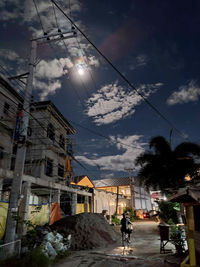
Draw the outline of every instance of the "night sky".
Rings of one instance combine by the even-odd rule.
[[[92,179],[127,176],[126,168],[135,168],[134,163],[135,158],[148,147],[148,142],[152,136],[163,135],[168,141],[172,127],[172,147],[184,141],[200,142],[200,107],[199,103],[200,93],[200,55],[199,51],[200,45],[200,1],[130,0],[123,1],[109,0],[64,0],[56,0],[59,5],[85,33],[88,37],[98,48],[132,84],[171,124],[159,116],[112,68],[85,39],[78,31],[76,37],[55,43],[39,45],[37,50],[38,64],[35,72],[33,93],[36,100],[51,100],[63,114],[76,130],[77,134],[73,138],[75,157],[86,169],[74,162],[74,175],[87,175]],[[51,33],[57,33],[59,28],[62,32],[71,30],[71,25],[65,16],[47,0],[28,0],[24,1],[16,0],[0,0],[0,34],[1,38],[0,47],[0,58],[1,72],[6,77],[27,72],[31,36],[43,36],[44,32]],[[2,66],[9,73],[2,71]],[[35,3],[39,13],[39,17],[36,11]],[[133,174],[138,174],[136,168]]]

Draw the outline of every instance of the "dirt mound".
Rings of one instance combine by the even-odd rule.
[[[68,216],[54,223],[51,227],[52,230],[56,230],[60,233],[67,237],[68,234],[72,234],[72,249],[88,249],[100,247],[105,247],[116,242],[118,238],[118,235],[108,223],[102,215],[94,213],[82,213],[77,215],[72,216]]]

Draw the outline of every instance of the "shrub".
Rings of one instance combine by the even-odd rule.
[[[49,257],[44,254],[40,248],[36,248],[25,254],[25,257],[22,258],[22,262],[21,266],[25,267],[29,266],[30,267],[40,267],[40,266],[44,267],[48,267],[50,263],[50,261]]]
[[[161,219],[166,222],[168,222],[170,219],[171,225],[172,223],[177,224],[178,222],[178,216],[177,212],[179,205],[180,204],[170,202],[168,201],[162,201],[158,203],[159,207],[159,214],[158,214],[160,218]]]
[[[121,224],[121,220],[118,218],[117,217],[115,213],[113,216],[112,214],[112,223],[117,224],[115,225],[120,225]]]

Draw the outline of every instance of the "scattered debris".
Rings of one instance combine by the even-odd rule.
[[[50,227],[48,226],[36,226],[34,230],[29,231],[26,236],[25,236],[22,244],[23,244],[22,252],[27,252],[27,251],[32,249],[33,248],[41,248],[43,253],[51,259],[53,259],[58,255],[66,251],[70,248],[71,244],[71,234],[70,234],[65,238],[58,232],[56,231],[52,232]]]
[[[52,259],[53,259],[61,252],[67,251],[70,248],[71,244],[71,235],[69,234],[67,238],[62,238],[64,237],[60,234],[55,232],[50,232],[45,235],[44,240],[41,246],[42,250],[44,254]]]
[[[51,229],[57,231],[62,234],[65,238],[70,234],[72,234],[72,243],[71,245],[72,249],[90,249],[100,247],[105,247],[109,245],[113,244],[118,240],[118,235],[101,214],[93,213],[82,213],[77,215],[65,217],[51,225]]]

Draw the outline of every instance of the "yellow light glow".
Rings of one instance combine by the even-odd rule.
[[[186,180],[184,181],[190,181],[191,179],[192,178],[188,175],[187,176],[186,175],[184,179]]]

